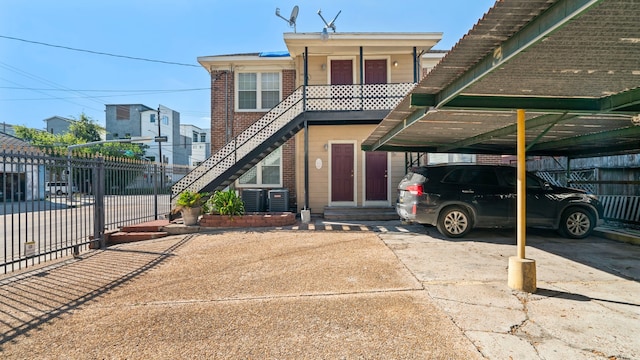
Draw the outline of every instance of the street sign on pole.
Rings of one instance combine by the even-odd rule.
[[[166,142],[168,141],[168,137],[166,136],[157,136],[154,138],[155,142]]]

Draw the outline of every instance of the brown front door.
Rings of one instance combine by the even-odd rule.
[[[352,60],[331,60],[331,85],[353,85],[353,65]]]
[[[331,144],[331,202],[350,202],[354,201],[354,144]]]
[[[365,60],[365,84],[387,84],[387,60]]]
[[[366,152],[366,160],[365,167],[366,165],[365,184],[366,188],[365,201],[387,201],[387,181],[388,177],[387,162],[387,152]]]

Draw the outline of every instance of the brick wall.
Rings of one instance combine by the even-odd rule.
[[[211,75],[211,153],[214,154],[227,143],[227,139],[231,139],[239,134],[265,114],[264,112],[234,112],[234,73],[229,71],[213,71]],[[294,139],[290,139],[282,147],[283,180],[283,187],[289,189],[290,206],[294,212],[297,202],[295,196],[296,192],[295,181],[295,144]],[[296,74],[294,70],[283,70],[282,75],[283,82],[282,86],[283,98],[289,96],[295,89]]]
[[[491,164],[493,165],[504,164],[504,162],[501,155],[493,155],[480,154],[476,155],[476,163],[479,164]]]

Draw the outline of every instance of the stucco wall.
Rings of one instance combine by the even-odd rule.
[[[329,76],[329,72],[330,68],[329,63],[331,59],[352,59],[354,63],[354,67],[355,77],[354,84],[360,84],[360,63],[359,56],[341,56],[332,57],[322,56],[314,56],[310,54],[308,63],[309,81],[309,85],[326,85],[330,83]],[[389,83],[405,83],[414,82],[413,75],[413,56],[409,54],[403,55],[396,55],[364,56],[365,60],[370,59],[387,59],[389,75]],[[296,62],[297,73],[304,74],[302,56]],[[304,79],[303,75],[297,78],[297,86],[303,85]],[[398,62],[398,66],[393,66],[394,62]]]
[[[341,125],[339,126],[309,126],[309,203],[308,208],[315,214],[322,213],[325,206],[329,206],[330,168],[330,144],[335,143],[353,143],[355,148],[354,181],[357,187],[354,194],[356,206],[364,206],[364,186],[363,177],[365,152],[361,150],[361,143],[374,129],[376,125]],[[400,179],[404,176],[404,155],[400,153],[388,153],[389,165],[388,172],[390,180],[388,205],[392,206],[395,202],[397,196],[395,188]],[[304,129],[296,137],[296,147],[301,150],[296,155],[296,175],[298,207],[300,211],[304,206],[305,192],[304,161]]]

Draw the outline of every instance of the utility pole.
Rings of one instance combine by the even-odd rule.
[[[160,189],[164,188],[163,187],[163,179],[164,175],[163,170],[163,161],[162,152],[161,141],[158,141],[158,143],[159,157],[158,162],[160,166],[159,170],[160,174]],[[157,111],[158,136],[159,139],[161,136],[161,117],[160,106],[159,104]]]

